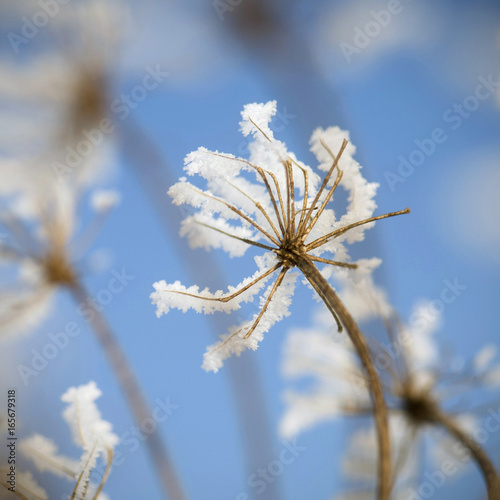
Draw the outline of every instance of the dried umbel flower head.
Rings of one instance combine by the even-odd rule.
[[[347,140],[348,134],[337,127],[316,130],[311,137],[311,148],[326,174],[322,180],[309,166],[298,161],[282,142],[275,140],[269,125],[276,112],[276,101],[265,104],[248,104],[242,113],[241,130],[245,136],[253,136],[249,146],[250,156],[249,160],[201,148],[187,156],[185,170],[189,176],[198,175],[205,179],[208,189],[204,190],[183,178],[168,191],[176,205],[187,204],[197,209],[196,215],[187,217],[182,224],[181,235],[187,236],[192,247],[221,248],[233,256],[242,256],[250,246],[267,252],[255,258],[258,269],[256,273],[225,293],[219,291],[212,293],[194,286],[187,288],[178,282],[171,284],[161,281],[154,285],[156,291],[151,296],[159,317],[174,307],[184,311],[193,308],[198,312],[211,313],[218,311],[229,312],[239,309],[241,303],[252,301],[274,275],[274,281],[264,289],[260,299],[260,311],[250,320],[236,326],[216,344],[208,348],[203,365],[206,370],[217,371],[222,365],[222,361],[233,353],[238,355],[246,348],[256,349],[264,334],[275,323],[287,315],[299,268],[314,289],[322,297],[325,285],[312,278],[311,273],[317,272],[313,262],[331,268],[323,270],[323,276],[330,276],[335,269],[354,269],[357,265],[350,262],[345,244],[363,240],[365,230],[377,220],[410,211],[408,210],[374,217],[376,184],[367,182],[361,175],[361,167],[353,158],[355,149]],[[330,206],[334,194],[339,185],[347,191],[349,204],[344,215],[338,219]],[[342,323],[337,319],[339,330]]]
[[[34,164],[10,161],[0,161],[0,177],[7,179],[0,188],[0,225],[3,237],[0,243],[0,263],[17,274],[14,284],[0,291],[0,334],[10,334],[29,329],[40,322],[48,312],[54,296],[59,289],[75,286],[79,278],[78,262],[93,241],[114,204],[118,202],[118,195],[95,189],[93,203],[95,214],[90,224],[83,231],[79,231],[79,203],[86,187],[77,176],[62,183],[41,165],[38,171]]]

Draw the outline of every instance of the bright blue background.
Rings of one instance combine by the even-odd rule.
[[[274,2],[282,24],[248,39],[234,21],[247,23],[254,1],[245,0],[220,20],[210,1],[132,3],[136,26],[118,59],[110,91],[112,99],[140,83],[148,65],[160,64],[171,76],[146,98],[120,126],[126,142],[139,139],[128,127],[138,124],[162,157],[171,180],[181,176],[184,156],[199,146],[237,154],[246,144],[237,128],[243,104],[277,99],[279,110],[295,116],[275,135],[304,161],[316,166],[308,147],[309,136],[315,126],[337,125],[349,130],[368,181],[380,182],[377,214],[411,207],[412,215],[381,222],[370,233],[366,243],[353,250],[355,257],[381,256],[384,264],[376,276],[387,288],[392,301],[405,319],[418,298],[439,299],[444,280],[457,280],[468,289],[443,311],[442,342],[466,358],[487,343],[498,344],[498,311],[500,269],[498,173],[500,112],[498,95],[490,95],[455,132],[442,119],[446,110],[473,93],[479,76],[499,78],[500,3],[493,1],[400,2],[404,7],[383,32],[348,64],[339,47],[340,41],[352,42],[355,25],[363,26],[371,19],[369,11],[385,8],[388,2]],[[168,232],[151,202],[152,194],[144,191],[117,137],[117,173],[107,185],[119,187],[123,202],[113,213],[92,250],[107,249],[113,257],[110,269],[125,270],[136,278],[105,307],[105,313],[129,359],[152,406],[156,398],[168,398],[180,407],[160,427],[191,499],[234,499],[244,490],[256,498],[246,480],[258,461],[247,470],[242,450],[244,432],[239,427],[227,366],[216,375],[200,370],[203,351],[214,339],[204,316],[174,312],[158,320],[149,298],[155,280],[194,282],[187,271],[195,259],[206,259],[204,251],[178,251],[177,235]],[[70,386],[95,380],[104,394],[97,404],[120,436],[134,425],[104,354],[67,297],[61,296],[51,317],[37,332],[9,345],[2,356],[6,365],[5,383],[18,388],[23,433],[38,432],[55,439],[66,453],[78,455],[61,420],[60,396]],[[341,459],[351,424],[339,421],[319,426],[297,439],[305,449],[277,480],[283,500],[325,499],[342,490]],[[265,412],[272,435],[273,455],[260,457],[263,468],[283,449],[276,429],[284,410],[281,395],[286,384],[280,373],[283,341],[290,326],[307,325],[315,304],[305,287],[299,286],[290,317],[271,329],[257,353],[245,353],[256,366],[266,408],[255,408],[250,400],[247,413]],[[115,469],[105,489],[113,499],[161,498],[144,450],[130,453],[122,446],[127,461]],[[15,365],[31,363],[31,349],[42,349],[49,333],[60,330],[70,320],[78,320],[84,331],[25,389],[16,374]],[[444,128],[449,138],[392,192],[384,174],[397,171],[400,154],[407,158],[416,147],[413,141],[428,138],[436,127]],[[244,258],[231,260],[221,252],[213,253],[230,285],[235,285],[255,270],[251,250]],[[472,468],[464,479],[445,485],[436,498],[479,498],[480,477]],[[107,269],[85,279],[93,294],[106,287],[112,274]],[[342,24],[350,38],[340,38],[335,29]],[[46,488],[52,484],[47,475],[36,475]],[[493,453],[499,436],[486,444]]]

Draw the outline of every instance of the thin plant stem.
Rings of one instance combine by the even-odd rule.
[[[207,154],[223,158],[229,160],[243,163],[257,171],[265,185],[269,195],[271,201],[273,205],[274,211],[278,221],[280,228],[283,234],[285,231],[284,222],[279,211],[275,198],[268,180],[267,179],[266,174],[268,174],[272,179],[274,183],[283,213],[284,211],[281,193],[278,182],[276,177],[273,173],[255,165],[251,163],[247,160],[240,158],[236,158],[230,157],[226,155],[209,151]]]
[[[455,420],[436,407],[432,414],[434,422],[440,425],[458,441],[466,447],[470,452],[480,469],[487,487],[488,497],[489,500],[500,500],[500,481],[494,465],[482,447],[466,432],[457,424]]]
[[[192,190],[199,193],[199,194],[215,201],[217,201],[226,206],[232,211],[253,226],[265,236],[273,243],[278,246],[280,245],[277,240],[264,229],[241,211],[233,205],[225,201],[224,199],[208,194],[201,190],[195,187],[191,187]]]
[[[400,211],[388,213],[375,217],[371,217],[343,227],[321,237],[306,245],[307,251],[320,247],[330,239],[334,237],[337,237],[351,229],[368,223],[399,215],[406,214],[410,214],[410,208],[405,209]]]
[[[83,494],[78,495],[80,498],[84,498],[86,496],[86,492],[88,488],[90,477],[90,472],[87,473],[88,470],[97,445],[97,441],[96,441],[91,451],[90,451],[82,470],[79,475],[75,486],[71,496],[70,500],[75,500],[77,494],[80,487],[80,483],[84,480],[84,484],[83,488],[84,488]]]
[[[105,318],[96,308],[91,306],[94,313],[89,321],[109,361],[123,391],[130,409],[136,422],[139,426],[152,416],[146,400],[122,349]],[[145,442],[152,461],[159,477],[164,495],[170,500],[186,500],[187,498],[166,447],[158,431],[151,434]],[[76,303],[90,303],[88,293],[81,283],[77,282],[69,286],[69,290]]]
[[[239,237],[208,224],[203,223],[199,221],[194,221],[198,224],[218,232],[227,236],[231,238],[236,239],[245,243],[265,249],[271,251],[275,250],[273,247],[248,239]]]
[[[278,277],[274,284],[273,284],[265,303],[262,307],[260,312],[255,321],[251,327],[246,333],[243,338],[245,339],[249,338],[255,329],[262,318],[270,302],[276,291],[281,285],[288,270],[287,268],[282,268]]]
[[[390,495],[392,479],[391,474],[391,448],[388,421],[388,413],[381,382],[373,363],[372,357],[366,341],[355,321],[342,302],[339,297],[314,264],[306,255],[296,255],[295,264],[318,292],[329,309],[333,309],[343,324],[356,350],[367,376],[367,380],[373,405],[373,410],[378,442],[378,475],[377,498],[381,500],[388,500]]]

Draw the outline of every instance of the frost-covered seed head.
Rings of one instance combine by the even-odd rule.
[[[285,144],[275,139],[269,125],[276,112],[276,101],[263,104],[249,104],[243,109],[240,129],[245,136],[253,136],[249,146],[250,158],[246,159],[201,148],[185,157],[185,171],[189,177],[200,176],[205,180],[207,189],[201,189],[184,177],[168,191],[175,205],[189,204],[199,212],[182,223],[181,235],[187,235],[192,247],[222,248],[232,256],[242,256],[250,247],[267,250],[257,261],[259,270],[255,275],[227,293],[219,291],[214,294],[196,287],[185,288],[177,282],[170,286],[163,281],[154,284],[155,291],[151,296],[159,317],[174,306],[184,311],[190,308],[205,312],[223,311],[229,312],[239,308],[241,303],[251,300],[274,273],[278,275],[260,298],[260,311],[251,320],[231,329],[229,334],[221,337],[221,342],[209,347],[204,359],[203,368],[216,371],[222,366],[222,361],[233,353],[238,355],[246,348],[256,349],[263,336],[275,322],[287,315],[297,273],[293,268],[305,257],[312,262],[329,266],[334,270],[356,269],[357,265],[350,262],[345,243],[353,243],[364,239],[364,230],[372,226],[374,221],[410,211],[405,210],[376,217],[372,216],[376,206],[374,200],[377,184],[367,182],[361,175],[361,167],[353,158],[355,148],[348,141],[348,134],[337,127],[315,130],[311,138],[311,148],[325,173],[323,178],[287,151]],[[332,207],[334,192],[340,187],[347,191],[349,204],[345,214],[338,219]],[[331,270],[324,270],[324,275],[330,275]]]

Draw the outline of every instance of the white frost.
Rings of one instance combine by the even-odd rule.
[[[255,314],[252,319],[230,329],[229,334],[221,336],[221,341],[209,346],[205,354],[202,367],[207,371],[212,371],[216,372],[223,366],[223,361],[233,354],[240,355],[244,350],[249,349],[256,350],[265,333],[277,322],[290,314],[289,309],[291,302],[297,276],[297,272],[289,272],[285,277],[281,286],[277,289],[266,310],[255,329],[249,338],[245,339],[243,337],[252,326],[257,318],[258,314]],[[261,306],[267,298],[273,285],[270,285],[261,299]]]
[[[102,451],[107,455],[108,451],[113,449],[120,439],[112,431],[112,425],[107,421],[102,419],[95,402],[102,394],[95,382],[89,382],[88,384],[70,388],[60,399],[69,404],[63,413],[63,417],[71,429],[73,440],[75,444],[90,452],[97,445],[97,451]]]
[[[246,278],[236,287],[229,286],[227,292],[219,290],[212,294],[208,289],[201,290],[195,285],[187,288],[177,281],[172,284],[168,284],[164,281],[157,282],[153,285],[156,291],[151,296],[152,301],[157,307],[157,317],[167,314],[171,308],[180,309],[183,313],[192,308],[199,313],[209,314],[219,311],[229,313],[240,308],[242,303],[253,301],[255,296],[262,288],[272,275],[267,276],[254,285],[230,300],[224,302],[220,300],[241,290],[253,281],[264,275],[269,269],[259,270],[250,277]],[[198,295],[194,297],[185,294]]]

